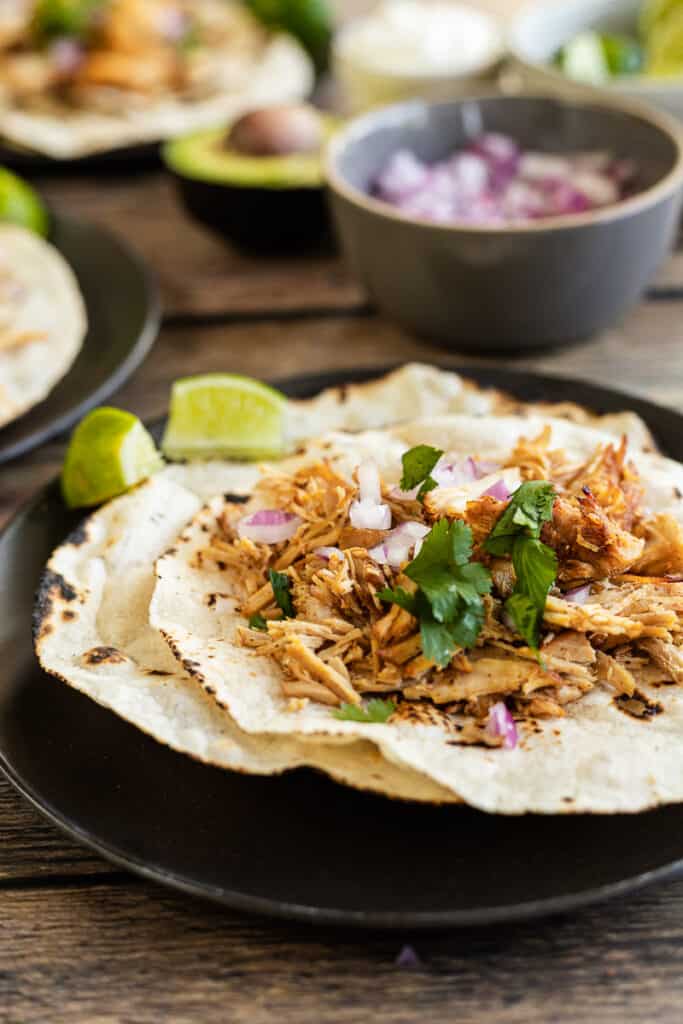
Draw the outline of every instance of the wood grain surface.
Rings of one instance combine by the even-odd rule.
[[[510,926],[437,935],[360,934],[243,917],[132,878],[71,841],[48,823],[0,776],[0,1024],[160,1024],[267,1024],[367,1024],[552,1024],[678,1024],[683,1018],[683,879],[564,917]],[[181,374],[222,369],[273,378],[336,367],[352,368],[417,359],[445,360],[454,365],[482,362],[481,356],[445,352],[409,336],[374,313],[333,252],[282,260],[249,260],[189,221],[180,209],[171,183],[158,172],[123,176],[61,176],[39,182],[55,207],[122,232],[159,274],[167,313],[158,343],[140,371],[112,401],[149,419],[165,411],[170,382]],[[683,253],[675,254],[644,301],[611,330],[585,344],[562,350],[493,358],[495,364],[606,383],[678,408],[683,404]],[[58,441],[0,470],[0,524],[59,469],[64,446]],[[404,942],[413,944],[422,964],[412,969],[398,968],[396,958]],[[517,0],[488,0],[500,12],[510,12]],[[366,0],[339,1],[340,9],[367,6]]]
[[[364,1021],[370,1013],[378,1020],[410,1024],[451,1021],[502,1024],[680,1021],[683,880],[561,919],[485,931],[467,931],[439,937],[355,935],[247,919],[132,879],[63,837],[4,782],[0,783],[0,1022],[229,1021],[259,1024],[278,1016],[287,1024]],[[171,308],[157,344],[142,369],[112,401],[149,418],[164,412],[171,380],[182,374],[222,368],[271,378],[341,366],[351,368],[416,359],[443,359],[459,365],[482,360],[427,346],[369,311],[338,265],[328,262],[254,265],[193,227],[169,201],[166,184],[155,174],[104,193],[100,181],[58,179],[48,185],[53,202],[127,230],[128,236],[157,268],[172,268],[165,283],[166,298],[185,296]],[[613,329],[591,342],[562,350],[494,359],[494,363],[605,382],[674,406],[683,403],[683,262],[678,254],[660,275],[658,297],[650,297]],[[0,520],[4,519],[59,467],[63,446],[57,442],[0,471]],[[170,239],[186,239],[215,256],[186,264],[170,253]],[[400,970],[393,961],[405,940],[415,944],[424,966],[416,970]],[[214,289],[206,284],[206,268],[214,257]],[[291,282],[279,293],[273,281]]]

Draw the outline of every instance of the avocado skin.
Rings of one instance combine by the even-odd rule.
[[[323,188],[295,187],[279,189],[212,183],[189,178],[173,173],[184,206],[192,217],[246,251],[265,252],[311,248],[330,240],[331,233],[327,207]]]

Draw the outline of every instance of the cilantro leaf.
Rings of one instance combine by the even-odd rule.
[[[543,524],[552,518],[552,510],[555,497],[555,492],[552,484],[545,481],[526,481],[514,492],[507,507],[500,517],[484,544],[484,549],[489,553],[496,556],[511,554],[515,538],[521,534],[530,537],[539,538]]]
[[[269,569],[268,575],[273,591],[276,603],[282,611],[285,618],[291,618],[295,617],[295,612],[290,589],[291,582],[288,575]]]
[[[417,595],[409,593],[401,587],[393,589],[385,588],[377,593],[377,597],[383,602],[396,604],[413,615],[418,616],[419,614]]]
[[[443,669],[448,665],[456,649],[473,647],[483,624],[485,615],[482,595],[489,593],[492,583],[490,573],[482,564],[469,562],[472,551],[472,532],[469,526],[458,520],[451,522],[442,518],[424,539],[420,554],[405,568],[405,574],[419,586],[417,592],[411,595],[401,588],[383,590],[378,595],[381,600],[397,604],[418,618],[420,624],[423,655]]]
[[[439,668],[448,667],[456,648],[469,648],[474,646],[484,621],[484,611],[483,602],[478,605],[462,608],[456,622],[446,623],[437,622],[431,615],[424,615],[420,620],[420,625],[423,655],[437,664]]]
[[[540,536],[543,524],[552,519],[555,492],[552,484],[545,481],[529,481],[522,484],[512,496],[509,504],[497,522],[484,544],[484,550],[496,556],[511,555],[517,581],[512,596],[506,601],[505,608],[519,633],[533,649],[537,650],[540,642],[540,629],[548,593],[556,578],[558,565],[555,552],[540,541]]]
[[[472,549],[472,532],[469,526],[459,520],[451,522],[442,518],[424,539],[419,555],[405,569],[405,574],[416,583],[429,602],[433,616],[439,622],[450,623],[457,617],[463,603],[467,605],[477,605],[481,603],[480,594],[489,593],[491,586],[491,577],[482,565],[479,570],[472,570],[469,565]]]
[[[249,628],[261,631],[267,631],[267,623],[264,617],[260,613],[256,613],[249,618]]]
[[[426,445],[417,445],[402,455],[403,472],[400,483],[401,490],[409,491],[421,484],[417,499],[421,502],[427,493],[437,487],[437,482],[430,476],[431,472],[444,453],[439,449]]]
[[[536,605],[544,607],[548,593],[556,579],[558,567],[556,552],[537,539],[519,537],[515,542],[513,550],[513,563],[519,586],[530,598]]]
[[[515,624],[516,629],[531,648],[538,650],[541,624],[548,594],[556,578],[558,565],[555,552],[537,539],[521,536],[515,540],[512,556],[517,580],[513,594],[506,603],[505,608]]]
[[[512,620],[518,633],[523,637],[531,648],[538,649],[539,631],[538,608],[528,595],[520,592],[514,592],[505,603],[505,609]]]
[[[368,702],[367,706],[355,705],[346,703],[334,712],[334,717],[340,720],[353,721],[371,724],[385,724],[397,708],[394,701],[390,700],[373,699]]]

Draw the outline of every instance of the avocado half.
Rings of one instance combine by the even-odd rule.
[[[279,156],[253,156],[236,151],[228,146],[229,128],[200,131],[168,142],[163,149],[164,161],[174,177],[184,204],[190,214],[212,230],[219,233],[244,249],[263,250],[310,247],[329,237],[330,227],[324,193],[321,152],[297,153]],[[325,136],[331,135],[338,122],[331,118],[325,118]]]

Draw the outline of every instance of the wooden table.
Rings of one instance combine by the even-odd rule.
[[[68,840],[44,821],[0,778],[0,1022],[103,1022],[202,1024],[209,1022],[312,1024],[379,1021],[395,1024],[489,1024],[679,1022],[683,1016],[683,880],[556,920],[430,936],[349,933],[260,920],[225,911],[128,876]],[[60,208],[122,231],[158,271],[167,312],[159,341],[142,370],[112,401],[148,418],[166,408],[170,382],[181,374],[226,369],[268,378],[340,366],[351,368],[410,359],[471,361],[421,343],[375,315],[335,257],[267,261],[243,258],[189,222],[179,210],[170,183],[155,172],[126,178],[65,178],[41,182],[49,198]],[[653,293],[621,323],[589,344],[496,362],[609,383],[675,406],[683,402],[683,255],[676,255],[662,272]],[[64,447],[57,442],[0,471],[0,520],[5,521],[18,505],[57,471]],[[415,946],[423,964],[418,969],[398,969],[395,958],[406,941]]]

